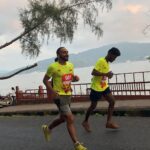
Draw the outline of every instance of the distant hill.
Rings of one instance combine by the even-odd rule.
[[[119,48],[121,52],[121,56],[117,58],[117,60],[113,63],[124,62],[125,62],[129,60],[131,61],[146,60],[144,59],[148,56],[150,56],[150,43],[135,43],[123,42],[125,43],[120,43],[112,44],[108,45],[93,49],[90,49],[86,51],[76,54],[70,54],[69,61],[71,61],[75,66],[75,68],[82,67],[84,67],[93,66],[100,56],[101,57],[106,56],[107,52],[111,47],[115,47]],[[50,63],[54,62],[54,58],[49,58],[51,59],[46,59],[38,62],[38,66],[32,69],[25,72],[23,73],[27,73],[35,71],[43,72],[43,71],[45,72],[47,68]]]

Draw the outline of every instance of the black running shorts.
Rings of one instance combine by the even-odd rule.
[[[106,95],[112,92],[110,91],[109,86],[106,90],[102,91],[96,91],[92,89],[91,88],[90,96],[90,100],[93,101],[97,101],[101,99],[101,97]]]

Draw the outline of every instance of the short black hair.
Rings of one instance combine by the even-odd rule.
[[[110,48],[112,49],[109,49],[108,53],[112,54],[116,56],[120,56],[121,54],[120,50],[118,48],[114,47]]]

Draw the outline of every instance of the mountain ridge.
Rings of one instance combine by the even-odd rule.
[[[127,60],[133,61],[146,60],[146,56],[150,56],[150,43],[145,43],[127,42],[122,42],[120,43],[116,43],[102,46],[97,48],[89,49],[83,52],[80,52],[76,54],[70,54],[69,57],[69,61],[73,63],[76,69],[77,68],[93,66],[100,57],[104,57],[107,55],[107,51],[111,48],[113,47],[117,47],[121,52],[121,56],[117,58],[115,62],[113,63],[119,63],[129,61]],[[45,72],[47,68],[50,63],[54,62],[55,57],[47,59],[45,59],[37,62],[38,64],[38,66],[30,70],[28,70],[22,73],[30,73],[35,71],[40,72]]]

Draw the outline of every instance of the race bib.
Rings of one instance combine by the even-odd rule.
[[[107,76],[102,76],[102,79],[100,84],[101,88],[104,88],[106,85]]]
[[[62,86],[63,89],[66,93],[70,91],[71,91],[71,82],[73,78],[73,75],[71,74],[64,74],[62,77],[62,82],[63,88]]]

